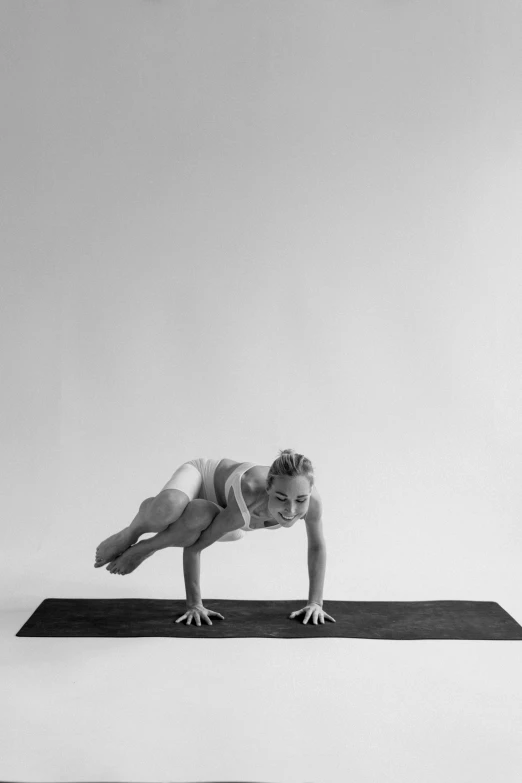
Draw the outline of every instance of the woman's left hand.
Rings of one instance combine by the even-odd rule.
[[[289,619],[296,617],[305,612],[305,617],[303,620],[303,624],[307,624],[311,616],[313,624],[325,623],[325,618],[333,622],[336,622],[333,617],[325,613],[321,605],[313,602],[308,604],[302,609],[291,613]]]

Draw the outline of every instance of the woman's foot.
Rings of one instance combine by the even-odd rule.
[[[107,566],[107,570],[114,574],[124,575],[132,572],[146,559],[154,552],[147,546],[145,541],[134,545],[129,548]]]
[[[136,542],[138,535],[129,528],[125,529],[111,536],[103,541],[98,547],[96,551],[94,568],[98,568],[110,562]]]

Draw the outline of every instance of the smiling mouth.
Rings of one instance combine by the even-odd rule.
[[[281,514],[279,515],[286,521],[292,521],[294,519],[295,515],[290,517],[286,517],[285,515]]]

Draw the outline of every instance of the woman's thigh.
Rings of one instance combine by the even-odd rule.
[[[205,499],[195,499],[188,504],[180,520],[184,527],[193,532],[201,532],[208,527],[222,510],[220,506],[213,502]]]
[[[201,473],[194,464],[187,462],[178,467],[172,476],[163,487],[161,491],[168,490],[176,490],[185,494],[190,502],[199,497],[203,482]]]

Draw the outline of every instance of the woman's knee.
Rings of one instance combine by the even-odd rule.
[[[193,499],[187,506],[183,514],[183,521],[190,530],[202,530],[209,526],[214,519],[222,510],[219,505],[211,501],[203,499]]]
[[[146,519],[149,524],[155,527],[166,527],[180,517],[184,512],[191,499],[181,490],[171,489],[167,489],[162,491],[146,506],[145,513]]]
[[[139,512],[141,515],[145,515],[152,502],[153,502],[155,498],[153,497],[149,497],[142,501],[139,507]]]

